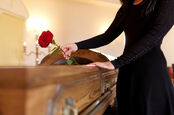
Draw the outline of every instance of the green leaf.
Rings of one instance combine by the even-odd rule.
[[[68,65],[72,65],[73,61],[70,59],[68,60],[66,60],[66,62]]]
[[[52,40],[51,44],[56,45],[56,44],[55,40]]]

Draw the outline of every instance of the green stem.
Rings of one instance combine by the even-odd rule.
[[[74,58],[73,56],[69,57],[73,60],[76,65],[78,65],[78,63]]]
[[[60,46],[56,44],[55,40],[54,39],[51,43],[57,47],[57,49],[56,50],[60,48],[59,52],[60,50],[65,53],[60,47]],[[71,59],[73,63],[74,61],[74,64],[78,65],[77,61],[72,57],[74,56],[70,56],[70,61]],[[54,53],[56,52],[58,51],[54,51]]]
[[[78,65],[78,63],[74,58],[73,56],[70,56],[70,60],[71,58],[73,62],[77,65]],[[65,53],[61,48],[60,47],[61,51],[63,51]]]

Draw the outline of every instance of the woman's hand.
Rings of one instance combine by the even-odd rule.
[[[77,45],[74,43],[72,44],[68,44],[61,46],[61,49],[64,51],[62,53],[65,59],[69,59],[72,53],[77,51],[78,49]]]
[[[115,69],[114,65],[109,61],[105,62],[94,62],[87,65],[93,65],[103,68],[111,70]]]

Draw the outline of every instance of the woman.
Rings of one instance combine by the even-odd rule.
[[[87,49],[100,47],[108,44],[111,42],[124,31],[126,36],[126,43],[125,47],[124,52],[121,56],[116,59],[112,61],[104,62],[95,62],[91,64],[108,69],[114,69],[119,68],[119,72],[117,84],[117,93],[118,111],[118,115],[174,115],[174,88],[171,82],[167,69],[166,60],[160,48],[162,41],[164,37],[173,25],[174,19],[174,0],[121,0],[122,6],[119,10],[113,22],[106,32],[93,38],[76,43],[73,44],[63,45],[62,48],[64,51],[64,57],[68,59],[72,52],[74,52],[78,49]]]

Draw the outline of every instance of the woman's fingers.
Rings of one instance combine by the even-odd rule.
[[[110,61],[106,62],[95,62],[88,64],[89,66],[92,65],[96,65],[97,67],[113,70],[111,69],[115,69],[113,65]]]
[[[63,57],[66,59],[70,59],[68,58],[70,57],[65,54],[63,54]]]
[[[96,62],[91,63],[86,65],[93,66],[91,65],[96,65]]]
[[[69,59],[70,57],[70,56],[64,53],[63,54],[63,55],[65,59]]]
[[[62,52],[67,52],[69,48],[65,46],[63,46],[60,48],[64,51]]]
[[[78,49],[76,45],[77,44],[69,44],[61,46],[62,52],[63,55],[65,59],[69,59],[72,53],[76,51]]]
[[[61,46],[62,52],[63,55],[65,59],[69,59],[69,56],[67,52],[69,51],[69,47],[65,45],[66,46]]]
[[[70,57],[71,56],[72,50],[69,49],[66,53],[66,55]]]
[[[65,58],[68,59],[70,58],[72,51],[71,50],[67,50],[65,53]]]
[[[66,50],[66,52],[62,52],[63,55],[65,59],[69,59],[71,55],[71,50]]]

